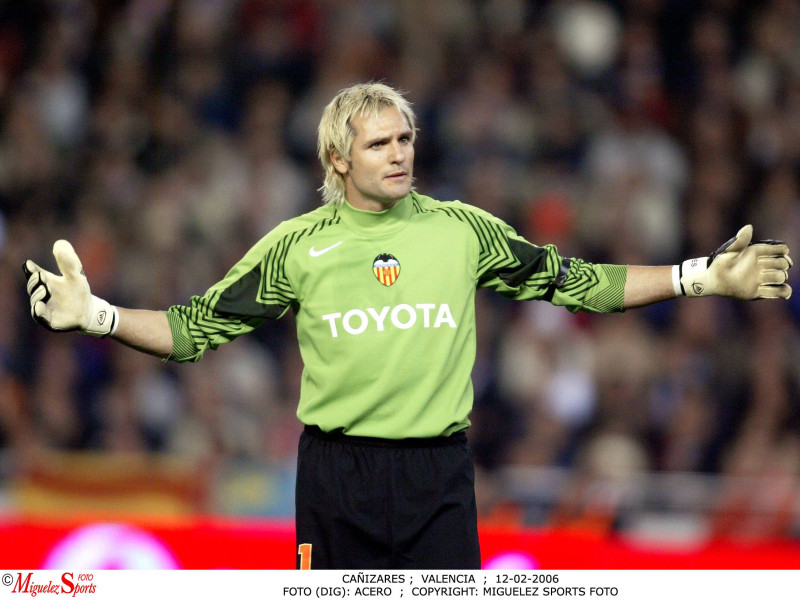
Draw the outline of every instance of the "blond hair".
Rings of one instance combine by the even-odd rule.
[[[403,97],[402,93],[382,83],[370,82],[351,86],[340,91],[327,106],[323,112],[318,129],[318,155],[325,172],[324,184],[321,188],[324,203],[343,204],[345,197],[345,185],[344,176],[336,170],[330,155],[335,152],[345,160],[349,162],[352,143],[356,133],[351,124],[352,119],[359,115],[376,115],[384,108],[390,107],[396,109],[405,117],[412,132],[412,144],[416,135],[415,116],[410,103]]]

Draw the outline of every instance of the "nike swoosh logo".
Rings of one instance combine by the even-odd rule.
[[[325,248],[318,250],[316,250],[313,246],[309,249],[309,253],[311,257],[317,257],[322,255],[342,244],[344,240],[342,240],[334,244]]]

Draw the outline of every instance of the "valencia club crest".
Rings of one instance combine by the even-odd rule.
[[[392,254],[381,254],[373,261],[373,272],[378,281],[385,286],[390,286],[396,282],[400,272],[400,263]]]

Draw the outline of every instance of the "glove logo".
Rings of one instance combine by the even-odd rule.
[[[400,270],[400,263],[392,254],[381,254],[373,261],[373,272],[378,281],[383,285],[387,287],[393,285],[399,276]]]
[[[103,311],[100,311],[97,315],[97,321],[98,325],[103,325],[106,319],[107,313],[104,309]]]
[[[692,288],[693,292],[697,295],[701,295],[704,289],[704,286],[700,283],[696,282],[692,284]]]

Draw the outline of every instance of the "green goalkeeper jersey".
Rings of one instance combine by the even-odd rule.
[[[278,318],[291,308],[295,314],[299,344],[304,366],[297,415],[303,423],[346,434],[393,439],[447,435],[468,428],[473,399],[471,376],[476,350],[475,289],[486,286],[512,299],[543,299],[573,311],[611,312],[621,310],[627,267],[595,264],[561,257],[554,246],[536,246],[524,240],[508,225],[484,211],[459,202],[441,202],[413,192],[390,209],[377,213],[329,204],[285,222],[262,238],[222,279],[202,296],[193,296],[189,306],[172,306],[167,312],[174,340],[173,361],[197,361],[207,351],[253,330],[267,319]]]

